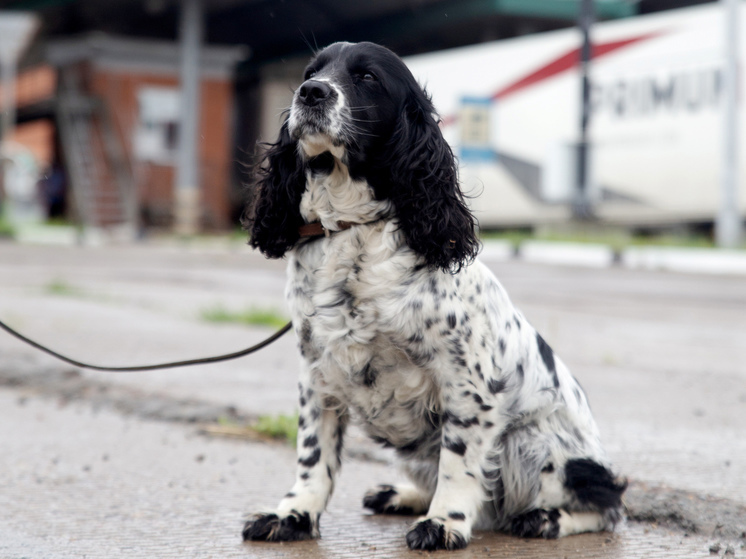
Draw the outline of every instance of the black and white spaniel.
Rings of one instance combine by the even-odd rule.
[[[474,529],[508,530],[517,535],[548,538],[612,528],[621,517],[621,496],[626,486],[612,475],[584,391],[549,346],[515,307],[494,275],[475,258],[480,247],[473,218],[459,188],[455,158],[441,134],[433,105],[400,58],[384,47],[369,43],[335,43],[318,53],[309,64],[276,143],[267,152],[248,222],[252,245],[271,258],[287,256],[289,278],[286,293],[301,354],[297,479],[274,512],[251,514],[242,532],[245,540],[285,541],[319,537],[319,519],[331,495],[339,466],[345,428],[350,420],[357,420],[375,441],[395,449],[412,484],[375,487],[365,494],[362,505],[378,513],[423,515],[410,528],[405,540],[411,549],[454,549],[466,547]]]

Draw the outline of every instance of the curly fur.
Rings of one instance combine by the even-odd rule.
[[[246,221],[251,226],[251,246],[256,248],[261,247],[262,253],[271,258],[280,258],[299,240],[298,227],[304,223],[300,213],[300,199],[305,187],[304,166],[297,149],[297,142],[290,138],[286,122],[282,127],[278,141],[270,145],[264,160],[265,166],[259,168],[259,179],[255,191],[256,195]]]
[[[350,420],[357,420],[375,441],[395,449],[412,484],[378,486],[365,493],[363,505],[382,514],[426,514],[410,528],[405,542],[413,549],[458,549],[467,545],[475,528],[507,530],[521,537],[553,537],[612,528],[621,516],[621,496],[626,486],[612,475],[585,394],[559,357],[513,305],[495,276],[475,256],[479,248],[474,221],[458,185],[455,159],[440,132],[431,101],[396,55],[378,45],[337,43],[321,51],[310,63],[277,142],[268,149],[250,219],[251,244],[270,257],[288,257],[287,296],[301,356],[299,392],[298,468],[295,485],[274,511],[252,515],[244,528],[245,540],[292,540],[318,536],[318,520],[330,497],[340,465],[345,428]],[[321,238],[300,239],[297,226],[317,220],[332,234]],[[343,229],[341,221],[356,224]]]

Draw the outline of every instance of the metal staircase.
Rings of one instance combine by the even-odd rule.
[[[79,75],[75,68],[67,68],[61,71],[57,111],[57,121],[61,142],[61,146],[68,174],[73,204],[79,220],[85,228],[122,233],[126,236],[133,236],[137,230],[137,201],[133,176],[125,157],[123,149],[104,104],[94,98],[83,94],[79,85]]]

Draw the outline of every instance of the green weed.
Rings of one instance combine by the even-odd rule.
[[[291,415],[280,414],[276,415],[268,415],[260,416],[256,424],[252,425],[252,429],[261,434],[272,438],[286,440],[291,446],[295,447],[297,443],[298,425],[299,416],[297,412]]]
[[[0,217],[0,238],[5,237],[13,237],[15,233],[15,227],[11,223],[4,219]]]
[[[275,328],[279,328],[285,325],[290,320],[274,309],[264,309],[253,307],[243,311],[231,311],[221,306],[217,306],[213,308],[203,310],[200,315],[202,319],[210,322],[223,323],[235,323],[256,326],[265,326]]]
[[[44,291],[49,294],[61,296],[82,296],[83,294],[81,290],[69,284],[63,280],[57,279],[46,284],[43,288]]]

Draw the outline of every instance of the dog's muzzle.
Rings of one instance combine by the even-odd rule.
[[[317,80],[309,79],[300,86],[295,94],[289,122],[291,134],[297,139],[308,136],[322,134],[335,138],[338,132],[338,123],[336,126],[335,109],[339,96],[335,89],[327,83]]]

